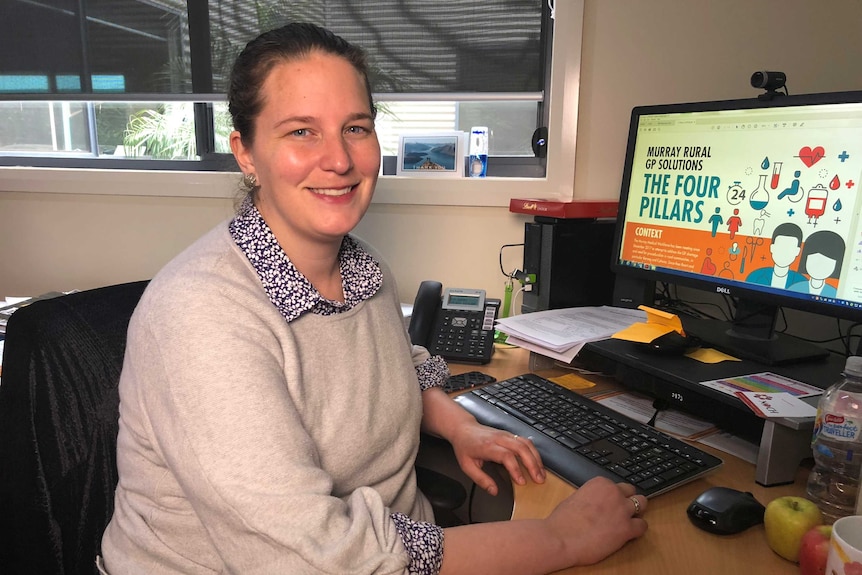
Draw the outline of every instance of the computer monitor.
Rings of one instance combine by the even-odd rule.
[[[858,185],[862,181],[862,91],[735,100],[636,107],[632,112],[611,266],[616,274],[691,287],[736,298],[733,322],[685,321],[686,330],[719,350],[767,364],[779,364],[826,356],[825,348],[775,333],[777,309],[781,306],[862,322],[862,199]]]

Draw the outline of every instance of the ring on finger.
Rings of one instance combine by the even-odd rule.
[[[515,434],[512,436],[512,440],[513,439],[517,440],[519,437],[519,435]]]
[[[641,505],[639,501],[636,496],[632,496],[628,499],[633,503],[634,507],[634,515],[636,516],[640,514],[641,512]]]

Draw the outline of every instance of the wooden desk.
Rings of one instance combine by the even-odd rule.
[[[767,545],[762,524],[730,537],[712,535],[693,526],[687,518],[686,508],[695,497],[711,486],[726,486],[753,493],[764,505],[776,497],[787,495],[804,495],[808,469],[799,468],[794,484],[765,488],[755,483],[755,466],[728,454],[697,443],[700,449],[713,453],[725,462],[721,468],[709,475],[651,499],[645,517],[649,525],[648,532],[641,538],[629,543],[617,552],[597,565],[567,569],[559,574],[636,574],[640,575],[689,573],[726,575],[771,574],[797,574],[798,566],[779,557]],[[513,519],[544,517],[563,499],[574,491],[573,487],[555,475],[550,474],[545,484],[514,485],[514,502]],[[498,348],[491,363],[478,369],[502,379],[529,372],[529,353],[518,348]],[[476,367],[451,364],[450,369],[455,373],[472,370]],[[540,375],[551,376],[556,373],[541,371]],[[616,385],[604,380],[599,385]]]

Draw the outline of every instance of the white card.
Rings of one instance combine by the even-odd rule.
[[[780,417],[815,417],[817,408],[786,392],[773,393],[757,392],[745,392],[739,391],[734,394],[741,399],[754,413],[763,418]]]

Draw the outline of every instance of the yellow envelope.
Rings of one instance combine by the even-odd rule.
[[[645,311],[647,315],[647,321],[636,323],[624,329],[613,334],[613,338],[642,343],[648,343],[663,335],[675,331],[685,336],[681,321],[677,315],[641,305],[638,309]]]

